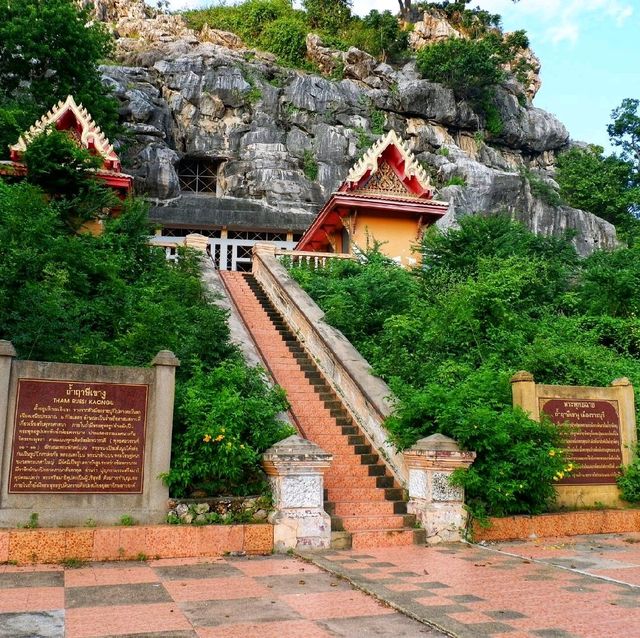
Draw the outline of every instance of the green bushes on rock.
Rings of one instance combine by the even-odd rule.
[[[517,53],[529,45],[525,32],[519,31],[504,37],[499,33],[492,32],[479,39],[468,39],[452,37],[446,40],[429,45],[420,50],[417,55],[417,65],[424,78],[441,83],[450,88],[457,99],[468,101],[471,105],[485,115],[487,131],[498,136],[502,129],[502,124],[497,110],[493,103],[496,88],[507,78],[504,65],[515,62]]]
[[[401,26],[397,18],[389,11],[380,12],[373,10],[364,18],[351,15],[350,4],[344,0],[328,3],[323,0],[305,0],[303,10],[296,10],[285,0],[247,0],[237,5],[222,5],[201,9],[187,11],[183,14],[190,27],[199,30],[206,24],[212,28],[236,32],[248,45],[256,45],[277,55],[283,63],[305,69],[309,64],[306,60],[306,34],[312,31],[318,33],[326,46],[342,50],[355,46],[382,60],[397,61],[403,59],[407,52],[408,34]]]
[[[306,38],[307,30],[305,25],[298,18],[290,17],[281,17],[267,24],[263,30],[260,39],[261,46],[266,50],[274,54],[283,62],[289,65],[299,67],[304,66],[306,53]]]

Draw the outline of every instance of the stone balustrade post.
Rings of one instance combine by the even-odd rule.
[[[162,473],[168,472],[170,468],[174,402],[175,394],[175,380],[176,368],[180,366],[180,362],[171,351],[161,350],[154,358],[151,363],[155,371],[153,415],[155,419],[153,432],[151,432],[150,463],[152,474],[147,497],[150,511],[155,512],[154,516],[157,522],[163,522],[166,518],[166,503],[169,496],[168,487],[157,477]]]
[[[427,543],[452,542],[462,540],[467,518],[467,514],[464,508],[464,489],[450,485],[449,479],[455,469],[469,467],[475,458],[475,452],[462,452],[454,440],[441,434],[435,434],[420,440],[412,447],[404,452],[404,456],[409,476],[408,482],[409,500],[407,507],[408,512],[416,515],[417,519],[426,531]]]
[[[292,435],[274,445],[264,453],[262,463],[271,484],[275,509],[269,520],[274,526],[274,549],[281,552],[292,548],[305,549],[329,548],[331,539],[331,518],[323,509],[324,501],[323,474],[332,461],[332,456],[313,443],[296,435]]]
[[[8,416],[9,394],[12,368],[14,359],[17,355],[14,346],[10,341],[0,340],[0,484],[3,474],[3,461],[6,456],[2,451],[6,441],[6,431],[9,415]],[[0,502],[2,499],[2,494],[0,491]]]

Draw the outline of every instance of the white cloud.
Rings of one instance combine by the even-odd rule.
[[[565,23],[557,26],[547,29],[547,37],[555,44],[556,44],[562,41],[567,41],[573,44],[577,42],[579,34],[578,25]]]
[[[554,43],[565,41],[575,43],[579,37],[581,29],[588,20],[612,19],[618,27],[633,15],[633,6],[625,0],[524,0],[514,3],[509,0],[479,0],[478,4],[484,9],[519,19],[525,27],[532,18],[540,26],[545,38]]]

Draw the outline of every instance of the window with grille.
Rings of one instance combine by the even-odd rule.
[[[178,165],[178,176],[181,190],[183,191],[215,195],[216,193],[216,181],[219,162],[205,159],[183,158]]]

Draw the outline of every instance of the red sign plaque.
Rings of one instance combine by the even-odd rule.
[[[19,379],[18,384],[9,485],[9,493],[141,493],[143,484],[145,433],[146,428],[148,385],[143,385]]]
[[[544,399],[540,398],[540,411],[550,417],[553,423],[558,424],[568,423],[573,428],[567,443],[568,458],[579,468],[568,477],[558,481],[559,485],[614,484],[622,466],[622,454],[618,402],[614,400],[560,399]]]

